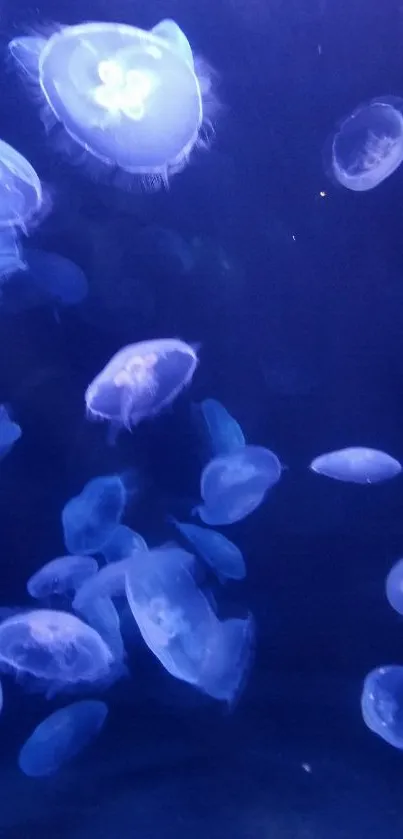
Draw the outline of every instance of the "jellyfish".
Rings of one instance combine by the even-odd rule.
[[[202,401],[198,407],[201,411],[205,427],[207,431],[211,456],[227,455],[239,450],[245,446],[245,438],[242,430],[239,424],[219,401],[210,398]]]
[[[128,601],[133,615],[144,641],[166,670],[174,677],[193,685],[214,698],[232,703],[243,683],[251,655],[253,632],[250,618],[219,621],[206,595],[197,585],[193,576],[194,556],[175,546],[136,553],[135,561],[127,561],[125,584]]]
[[[108,712],[107,704],[99,700],[81,700],[59,709],[51,714],[36,727],[21,749],[19,755],[18,761],[20,769],[29,777],[42,777],[54,774],[67,762],[71,760],[90,744],[99,733],[105,722]]]
[[[106,562],[111,563],[116,562],[131,556],[134,551],[139,550],[147,550],[147,545],[142,536],[134,531],[126,525],[121,524],[117,526],[108,542],[104,545],[101,552]]]
[[[0,668],[13,671],[18,676],[32,676],[39,680],[51,683],[54,690],[62,689],[66,685],[77,685],[81,683],[96,682],[107,678],[113,663],[112,652],[98,633],[74,615],[57,610],[41,609],[21,613],[7,619],[0,624]]]
[[[75,556],[69,555],[56,558],[48,562],[29,578],[27,585],[28,594],[37,599],[45,599],[55,595],[74,594],[84,581],[98,572],[98,563],[94,558],[87,556]]]
[[[0,230],[0,285],[7,281],[13,275],[26,270],[26,263],[23,258],[21,251],[19,239],[15,228],[10,227]],[[2,297],[0,297],[0,306],[2,302]]]
[[[365,191],[375,187],[392,174],[401,165],[403,158],[403,100],[392,97],[383,97],[359,106],[355,111],[342,121],[325,151],[330,160],[327,164],[330,176],[343,186],[354,191]]]
[[[17,37],[10,42],[9,51],[26,79],[38,92],[43,105],[45,126],[59,126],[64,150],[72,154],[76,160],[89,156],[92,170],[100,173],[113,171],[141,179],[146,187],[154,188],[167,183],[172,175],[185,167],[194,148],[203,143],[204,128],[216,106],[211,89],[211,74],[203,63],[196,67],[188,40],[174,21],[164,20],[148,32],[125,24],[93,22],[59,28],[48,39],[40,36]]]
[[[197,365],[196,349],[178,339],[159,339],[126,346],[117,353],[112,358],[86,389],[85,400],[89,418],[108,421],[117,428],[125,427],[129,430],[142,420],[157,414],[171,403],[185,386],[190,384]]]
[[[20,438],[22,434],[22,431],[20,426],[12,420],[9,412],[4,404],[0,406],[0,461],[4,458]]]
[[[122,661],[125,655],[124,647],[120,627],[120,620],[118,611],[113,603],[107,587],[102,588],[102,579],[100,585],[99,580],[100,574],[89,578],[78,588],[72,604],[74,611],[92,627],[97,631],[107,644],[113,654],[115,661]]]
[[[274,453],[264,447],[247,445],[245,447],[231,454],[214,458],[209,462],[202,472],[201,481],[201,495],[204,503],[194,509],[206,524],[230,524],[242,519],[254,511],[262,502],[268,490],[276,484],[282,475],[282,465]]]
[[[4,141],[0,139],[0,230],[7,228],[19,228],[26,234],[38,218],[44,199],[41,183],[37,174],[29,162],[16,150]]]
[[[315,458],[310,465],[310,469],[314,472],[336,480],[361,484],[369,484],[378,483],[396,477],[402,470],[401,464],[390,455],[378,450],[362,447],[352,447],[323,454]]]
[[[389,573],[386,580],[386,595],[389,603],[395,611],[402,615],[403,615],[403,559],[400,559],[394,564]]]
[[[391,745],[399,749],[403,749],[403,666],[396,665],[378,667],[371,671],[365,678],[361,699],[361,708],[364,721],[370,730],[374,732]]]
[[[220,579],[231,579],[240,580],[246,576],[246,567],[242,553],[238,547],[221,533],[192,524],[177,521],[172,517],[168,518],[192,545],[195,550],[212,569]]]
[[[34,285],[44,302],[54,302],[64,306],[76,305],[82,302],[88,293],[88,283],[85,275],[81,268],[68,259],[55,253],[32,249],[25,249],[24,254],[28,275],[27,280]]]
[[[66,549],[75,555],[99,553],[110,539],[114,531],[120,522],[126,504],[127,494],[124,480],[118,475],[96,477],[87,483],[80,494],[70,499],[65,505],[62,511],[62,522]]]

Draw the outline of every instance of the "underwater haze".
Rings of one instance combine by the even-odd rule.
[[[399,0],[282,0],[38,0],[4,0],[1,7],[0,102],[0,839],[373,839],[402,839],[403,697],[403,17]]]

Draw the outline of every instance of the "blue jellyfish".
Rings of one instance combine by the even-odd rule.
[[[376,187],[399,167],[403,160],[403,100],[391,96],[380,99],[375,99],[358,107],[353,113],[343,120],[325,151],[329,175],[344,187],[354,191],[364,191]]]
[[[282,465],[274,453],[264,447],[247,445],[234,453],[212,459],[203,470],[201,478],[201,494],[204,504],[197,506],[195,510],[206,524],[230,524],[244,518],[255,510],[262,502],[267,491],[277,483],[282,473]]]
[[[402,615],[403,615],[403,559],[400,559],[394,564],[389,573],[386,580],[386,595],[389,603],[395,611]]]
[[[108,586],[102,580],[99,584],[99,573],[85,580],[77,591],[72,604],[74,611],[92,627],[96,630],[105,641],[113,654],[115,661],[121,661],[125,654],[123,642],[121,634],[119,614],[109,594]]]
[[[0,684],[0,713],[1,713],[3,708],[4,700],[3,689],[1,681]]]
[[[170,404],[184,387],[190,383],[197,365],[197,357],[195,349],[178,339],[159,339],[126,346],[113,356],[105,367],[90,384],[86,391],[85,398],[88,416],[92,419],[107,420],[118,428],[124,427],[129,430],[144,419],[155,415]]]
[[[221,403],[214,399],[209,398],[202,401],[198,407],[200,409],[207,432],[209,440],[211,456],[225,455],[230,454],[245,446],[245,438],[242,429],[238,423]]]
[[[170,176],[184,168],[194,147],[199,143],[210,99],[213,106],[210,77],[204,77],[205,66],[197,72],[190,45],[175,21],[165,20],[149,31],[118,23],[88,23],[60,28],[47,39],[40,37],[16,37],[9,45],[10,52],[28,80],[35,84],[43,102],[45,124],[52,125],[56,122],[63,131],[71,151],[76,158],[88,154],[98,170],[114,170],[140,177],[145,185],[155,188],[169,180]]]
[[[242,553],[238,547],[223,535],[216,531],[204,528],[197,525],[180,522],[170,516],[169,519],[192,545],[196,551],[202,558],[212,569],[220,579],[234,579],[238,580],[243,579],[246,575],[246,568],[244,559]]]
[[[56,773],[64,764],[72,759],[84,749],[98,734],[104,725],[108,712],[108,707],[104,702],[97,700],[82,700],[57,710],[50,715],[38,725],[20,750],[18,762],[21,770],[29,777],[42,777]]]
[[[119,523],[124,511],[127,498],[127,492],[124,480],[118,475],[96,477],[87,483],[80,494],[70,499],[65,505],[62,511],[62,522],[66,549],[75,555],[99,553],[110,539]]]
[[[101,551],[107,563],[116,562],[129,557],[137,550],[147,550],[147,545],[142,536],[134,531],[128,526],[121,524],[117,526],[108,542],[104,545]]]
[[[21,427],[11,419],[10,414],[5,405],[0,405],[0,461],[4,458],[14,445],[20,438],[22,434]]]
[[[399,749],[403,749],[403,666],[397,665],[390,665],[377,668],[371,671],[365,678],[361,700],[361,708],[364,721],[370,730],[374,732],[391,745]]]
[[[26,233],[37,218],[43,203],[43,193],[40,180],[30,163],[18,152],[4,141],[0,139],[0,230],[10,227],[19,228]]]
[[[27,267],[22,255],[18,236],[15,228],[10,227],[0,230],[0,285],[6,281],[15,274],[25,271]],[[2,298],[0,298],[0,306],[2,302]],[[0,192],[1,195],[1,187]]]
[[[17,676],[29,675],[52,683],[54,690],[61,689],[67,684],[74,685],[85,682],[97,682],[108,677],[113,661],[112,652],[98,633],[75,616],[66,612],[46,609],[24,612],[8,618],[0,624],[0,667],[15,672]]]
[[[48,562],[29,578],[27,585],[28,594],[37,599],[45,599],[55,595],[74,594],[84,581],[98,572],[98,563],[94,558],[87,556],[75,556],[69,555],[56,558]]]
[[[166,670],[174,677],[193,685],[211,696],[221,700],[232,702],[243,684],[251,653],[253,636],[251,619],[219,621],[206,595],[198,588],[193,575],[194,557],[176,546],[170,546],[146,552],[138,552],[134,560],[126,562],[126,593],[131,610],[144,641]]]
[[[88,283],[85,275],[81,268],[68,259],[57,254],[33,249],[24,249],[24,255],[28,275],[27,280],[34,285],[45,302],[52,302],[65,306],[77,305],[83,301],[88,293]]]
[[[352,447],[326,453],[315,458],[310,465],[310,469],[319,474],[336,480],[361,484],[369,484],[378,483],[393,478],[401,472],[402,466],[395,458],[381,451],[363,447]]]

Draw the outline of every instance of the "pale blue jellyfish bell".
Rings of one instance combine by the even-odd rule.
[[[130,430],[144,419],[154,416],[171,404],[183,388],[190,384],[198,363],[196,351],[193,347],[177,339],[160,339],[133,344],[125,347],[116,353],[88,387],[85,396],[87,415],[90,419],[108,421],[117,428],[126,428]]]
[[[403,616],[403,559],[400,559],[394,564],[389,573],[386,580],[386,595],[389,603],[394,610]]]
[[[65,543],[67,550],[76,555],[99,553],[105,544],[109,541],[120,521],[127,501],[127,491],[124,480],[118,474],[108,476],[100,476],[89,481],[78,495],[70,499],[65,505],[62,511],[62,523]]]
[[[377,668],[371,671],[365,678],[361,699],[361,708],[364,721],[368,728],[388,743],[398,749],[403,749],[403,666],[397,665],[390,665]]]
[[[107,563],[113,563],[129,557],[137,550],[147,551],[148,547],[142,536],[134,531],[126,525],[120,524],[114,531],[110,539],[102,548],[102,553]]]
[[[209,446],[212,456],[224,455],[232,453],[244,447],[245,445],[245,437],[239,424],[235,419],[219,401],[214,399],[209,398],[204,400],[197,406],[201,412],[204,425],[207,433]]]
[[[24,156],[11,146],[0,139],[0,231],[9,228],[20,228],[25,234],[36,223],[43,204],[44,197],[40,179],[32,166]]]
[[[44,118],[48,124],[57,123],[71,140],[72,153],[88,154],[100,167],[140,177],[145,184],[154,188],[162,183],[167,183],[171,175],[183,169],[198,141],[203,121],[203,107],[202,92],[208,85],[196,75],[191,48],[185,36],[173,20],[164,20],[149,32],[125,24],[92,22],[59,29],[48,38],[16,38],[10,44],[10,52],[29,79],[35,81],[44,106]]]
[[[95,575],[98,570],[98,563],[94,558],[87,556],[80,556],[68,555],[53,559],[44,565],[30,577],[27,583],[27,590],[31,597],[38,599],[46,599],[54,595],[74,595],[77,589],[90,577]]]
[[[359,106],[355,111],[342,121],[325,150],[325,164],[330,176],[345,188],[355,191],[365,191],[376,187],[399,167],[403,160],[403,100],[396,97],[381,97]]]
[[[172,517],[168,518],[192,545],[195,550],[221,580],[231,579],[240,580],[246,576],[246,567],[242,553],[236,545],[219,532],[196,525],[178,521]]]
[[[402,467],[399,461],[383,451],[362,447],[350,447],[343,449],[329,452],[314,458],[310,465],[310,469],[316,473],[336,480],[361,484],[373,484],[394,478],[401,473]]]
[[[15,274],[25,271],[27,266],[22,254],[18,234],[15,228],[6,228],[0,231],[0,285]],[[1,307],[1,298],[0,305]]]

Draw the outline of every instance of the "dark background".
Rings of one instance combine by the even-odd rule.
[[[383,580],[403,548],[403,480],[368,488],[322,480],[306,469],[315,454],[347,445],[374,445],[403,461],[403,174],[401,169],[374,191],[360,194],[337,188],[325,176],[321,152],[336,122],[366,100],[381,94],[403,96],[403,17],[399,2],[307,0],[117,0],[26,3],[3,0],[0,17],[4,62],[0,101],[1,137],[27,156],[48,186],[54,209],[29,242],[70,257],[86,271],[91,292],[83,307],[61,311],[59,323],[50,308],[0,314],[0,401],[10,405],[24,435],[0,468],[1,605],[26,604],[25,581],[37,567],[63,551],[60,517],[61,506],[92,476],[135,466],[142,489],[126,520],[154,545],[172,535],[163,521],[168,512],[181,514],[197,493],[201,459],[190,403],[211,395],[221,400],[240,422],[249,441],[271,447],[289,468],[267,501],[253,516],[225,531],[244,551],[248,566],[247,583],[229,590],[228,597],[253,609],[258,629],[256,659],[246,691],[233,714],[170,679],[138,644],[132,652],[133,679],[120,682],[108,693],[109,722],[97,743],[74,764],[48,780],[33,781],[20,774],[15,763],[20,746],[35,724],[63,700],[47,702],[4,679],[5,702],[0,724],[0,837],[7,839],[79,839],[229,837],[236,839],[365,839],[382,836],[402,839],[402,755],[369,732],[362,722],[359,703],[363,677],[375,665],[403,662],[403,626],[386,602]],[[120,20],[149,29],[166,15],[175,18],[199,53],[216,69],[216,90],[223,105],[210,151],[195,154],[186,170],[172,180],[169,191],[143,196],[95,183],[52,151],[52,136],[45,143],[37,106],[7,63],[7,40],[49,21]],[[107,447],[105,427],[85,421],[83,391],[112,353],[127,342],[172,335],[200,343],[200,365],[190,391],[178,400],[173,411],[119,438],[116,448]],[[136,236],[156,225],[173,229],[189,240],[197,235],[215,243],[202,265],[189,275],[137,257]],[[220,268],[218,245],[228,254],[229,269]]]

